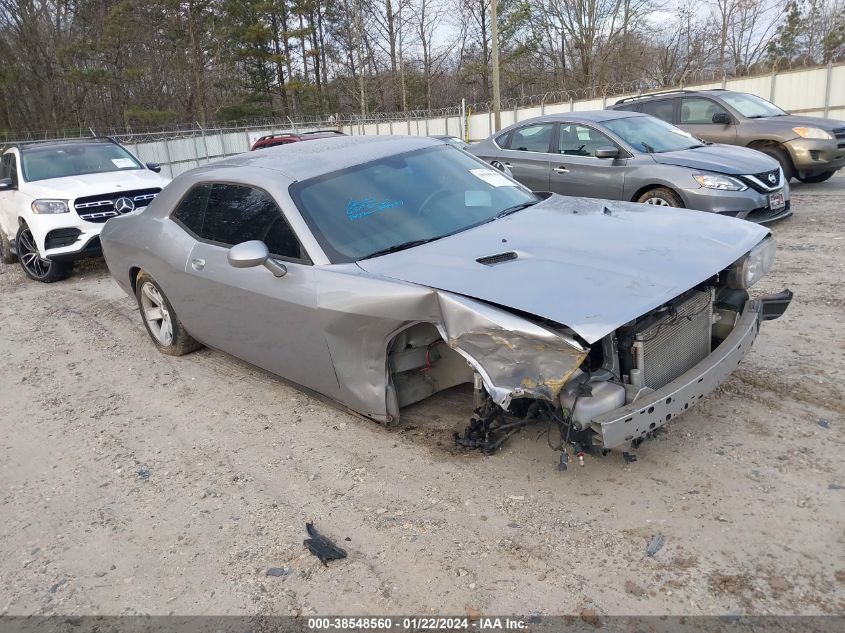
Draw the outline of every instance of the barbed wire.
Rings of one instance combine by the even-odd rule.
[[[461,105],[435,109],[417,109],[406,111],[356,113],[352,112],[288,117],[268,117],[237,120],[179,123],[143,128],[129,126],[119,129],[115,127],[83,127],[5,135],[4,143],[40,140],[82,138],[89,136],[109,136],[125,144],[196,138],[209,135],[244,133],[254,130],[277,132],[296,132],[323,129],[363,128],[364,125],[394,125],[401,122],[410,126],[431,119],[459,117],[463,114]],[[729,70],[715,69],[689,69],[664,76],[658,75],[594,86],[554,90],[539,94],[502,99],[502,110],[513,110],[600,99],[604,102],[610,97],[643,93],[648,91],[721,83],[740,78],[755,78],[775,73],[826,67],[803,60],[776,60],[751,66],[738,65]],[[465,111],[477,114],[493,112],[492,100],[465,104]]]

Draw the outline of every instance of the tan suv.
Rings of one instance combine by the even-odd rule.
[[[794,177],[803,182],[816,183],[825,181],[845,165],[845,122],[832,119],[789,114],[766,100],[751,94],[719,89],[706,90],[676,90],[621,99],[609,109],[640,112],[658,117],[710,142],[745,146],[756,149],[775,158],[781,164],[786,180]]]

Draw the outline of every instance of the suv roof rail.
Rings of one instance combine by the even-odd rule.
[[[97,141],[106,141],[115,144],[120,144],[114,138],[107,136],[88,136],[90,137],[69,138],[45,139],[26,141],[20,141],[8,143],[7,145],[3,146],[3,150],[13,147],[21,149],[29,146],[62,143],[86,142]]]
[[[698,93],[702,91],[698,90],[677,89],[669,90],[650,93],[623,98],[616,101],[615,105],[647,98],[655,96],[659,96],[673,94],[683,94]]]

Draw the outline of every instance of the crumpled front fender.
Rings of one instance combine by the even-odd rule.
[[[429,323],[436,327],[444,341],[465,359],[482,378],[485,387],[497,405],[507,408],[513,398],[530,397],[554,401],[566,381],[586,357],[588,350],[572,338],[537,324],[501,308],[457,294],[362,273],[357,267],[347,265],[321,275],[315,284],[321,288],[318,309],[337,378],[337,399],[350,408],[373,419],[388,423],[397,420],[398,410],[389,395],[388,353],[391,342],[401,331],[420,323]]]
[[[485,386],[492,399],[505,409],[514,398],[529,397],[554,402],[566,382],[587,356],[589,351],[572,338],[535,324],[525,319],[479,302],[449,293],[438,292],[443,320],[441,334],[448,345],[462,355],[482,377]]]

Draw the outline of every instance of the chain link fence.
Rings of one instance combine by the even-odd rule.
[[[254,142],[263,135],[331,129],[348,134],[451,135],[472,141],[485,138],[494,132],[492,102],[480,102],[432,110],[369,113],[365,116],[356,113],[334,114],[317,117],[283,118],[228,122],[209,122],[141,130],[135,129],[69,129],[24,135],[16,139],[6,138],[6,142],[61,138],[80,138],[93,135],[111,136],[135,153],[142,161],[162,164],[164,172],[172,177],[187,170],[213,160],[248,151]],[[557,90],[535,95],[505,99],[502,103],[502,126],[546,114],[602,109],[620,99],[673,85],[678,89],[724,88],[752,93],[772,101],[791,112],[845,118],[845,63],[816,67],[802,67],[785,70],[773,66],[768,73],[737,77],[714,71],[694,70],[675,77],[648,79],[570,90]]]

